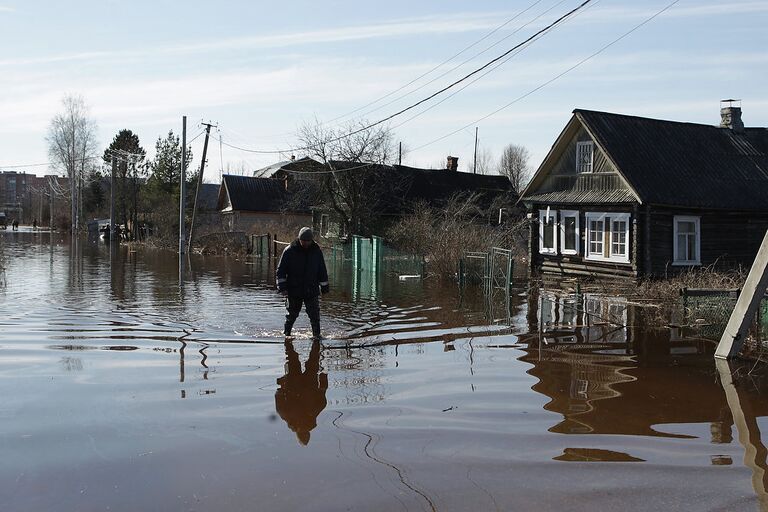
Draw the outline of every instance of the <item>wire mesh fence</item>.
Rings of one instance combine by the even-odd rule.
[[[713,289],[691,289],[683,288],[681,292],[681,305],[678,322],[681,329],[695,328],[701,336],[712,339],[719,340],[722,335],[739,298],[740,290],[736,289],[717,290]],[[753,359],[765,359],[768,355],[768,300],[763,298],[757,311],[742,349],[741,356]]]

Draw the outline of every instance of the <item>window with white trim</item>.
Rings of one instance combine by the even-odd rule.
[[[564,210],[559,211],[560,219],[559,229],[560,239],[560,253],[566,255],[574,255],[579,254],[580,237],[579,215],[579,211]]]
[[[591,260],[629,263],[629,246],[630,214],[626,213],[592,212],[587,212],[585,216],[586,220],[586,259]]]
[[[674,256],[673,265],[700,265],[700,217],[696,216],[674,216],[673,224],[674,238]]]
[[[539,254],[557,254],[556,220],[557,210],[551,211],[548,209],[539,211]]]
[[[590,141],[586,141],[584,142],[577,142],[576,153],[576,172],[581,173],[591,173],[593,170],[594,144]]]

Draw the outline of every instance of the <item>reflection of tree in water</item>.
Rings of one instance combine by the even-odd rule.
[[[325,393],[328,387],[327,374],[320,372],[320,342],[314,341],[303,372],[300,359],[291,342],[285,342],[286,360],[286,374],[276,380],[279,386],[275,394],[275,403],[277,412],[295,434],[300,443],[304,445],[308,444],[310,437],[310,433],[317,425],[316,421],[318,416],[327,405]]]

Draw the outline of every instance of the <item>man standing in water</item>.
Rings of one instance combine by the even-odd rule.
[[[303,304],[309,317],[312,328],[313,338],[319,340],[321,336],[320,325],[319,294],[329,292],[328,274],[321,249],[313,239],[313,231],[308,227],[302,227],[297,238],[284,250],[280,258],[276,273],[278,291],[286,296],[286,319],[284,327],[284,333],[286,337],[291,336],[291,330]]]

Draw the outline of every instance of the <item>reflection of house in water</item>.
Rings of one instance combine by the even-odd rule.
[[[520,340],[529,342],[529,352],[521,359],[534,365],[528,372],[540,380],[532,389],[552,399],[544,408],[563,415],[563,419],[550,429],[555,432],[677,436],[681,435],[661,426],[667,424],[711,423],[713,442],[731,442],[732,417],[720,385],[713,377],[711,367],[699,363],[712,357],[715,344],[711,341],[672,335],[668,329],[654,330],[645,327],[647,310],[627,304],[627,299],[586,294],[566,297],[542,294],[543,298],[531,300],[530,305],[540,310],[530,318],[539,321],[539,330]],[[768,414],[768,406],[759,406],[762,415]]]
[[[540,296],[538,321],[540,326],[544,343],[625,343],[629,342],[627,329],[628,319],[627,299],[621,297],[603,296],[595,294],[580,294],[564,297],[553,294],[542,292]]]

